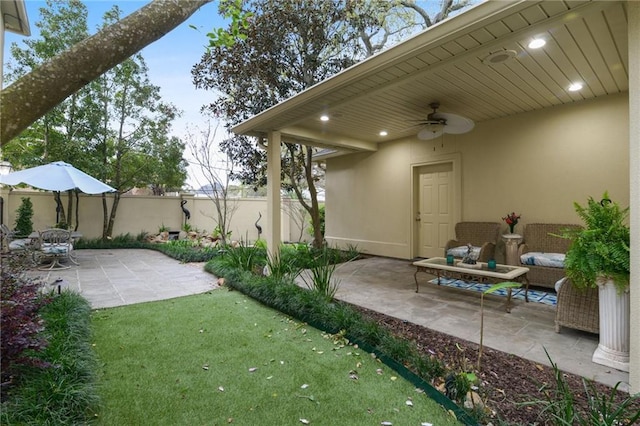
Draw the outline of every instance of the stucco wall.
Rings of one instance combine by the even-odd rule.
[[[141,232],[156,233],[162,225],[172,230],[181,230],[184,218],[180,205],[181,197],[127,196],[123,196],[119,204],[114,227],[113,236],[129,233],[135,237]],[[15,226],[16,212],[21,203],[21,197],[29,197],[33,205],[34,215],[33,219],[34,229],[43,229],[53,226],[56,222],[55,204],[51,192],[41,191],[9,190],[0,188],[4,202],[4,221],[11,228]],[[236,209],[231,220],[232,239],[254,242],[258,235],[255,223],[261,211],[262,217],[259,223],[264,230],[266,226],[266,198],[230,200],[229,207]],[[80,221],[78,230],[87,238],[96,238],[102,235],[103,214],[101,196],[81,194],[79,206]],[[192,213],[188,222],[192,228],[210,232],[215,228],[217,221],[216,211],[212,201],[207,198],[184,196],[188,203],[184,206]],[[301,221],[292,220],[289,210],[301,208],[296,201],[284,200],[282,218],[282,241],[298,241],[300,236]],[[306,228],[302,233],[302,239],[307,241],[310,237]],[[67,207],[66,192],[62,197],[65,210]],[[308,215],[301,226],[308,227]],[[112,202],[112,196],[107,196],[109,207]]]
[[[412,239],[412,165],[427,163],[442,158],[460,158],[461,192],[460,218],[466,221],[501,221],[501,217],[513,210],[523,216],[515,231],[532,222],[580,223],[573,206],[574,201],[584,204],[589,196],[599,199],[606,189],[612,198],[623,206],[629,205],[629,149],[628,94],[621,94],[475,124],[473,132],[462,135],[445,135],[444,140],[420,141],[413,139],[379,144],[378,152],[354,154],[327,160],[326,195],[326,235],[329,242],[341,245],[356,244],[362,251],[379,255],[403,258],[413,258]]]
[[[330,228],[325,228],[326,238],[331,237],[333,243],[345,246],[349,244],[357,245],[359,249],[373,253],[378,252],[400,257],[409,243],[408,207],[410,200],[410,171],[404,165],[408,164],[410,157],[406,145],[401,143],[388,143],[380,146],[380,152],[373,154],[357,154],[339,158],[327,163],[329,169],[326,176],[326,192],[325,219]]]

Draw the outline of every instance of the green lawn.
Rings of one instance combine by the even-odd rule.
[[[265,307],[237,292],[223,289],[197,296],[95,311],[92,318],[95,346],[100,364],[100,395],[102,402],[98,425],[299,425],[307,421],[313,425],[378,425],[385,421],[395,425],[420,425],[427,422],[436,425],[459,424],[439,406],[368,353]]]

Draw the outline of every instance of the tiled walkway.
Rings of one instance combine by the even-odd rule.
[[[480,298],[478,293],[428,284],[433,277],[423,273],[417,274],[421,284],[419,293],[415,293],[414,268],[410,261],[384,258],[369,258],[344,264],[337,268],[335,275],[340,281],[339,299],[422,325],[455,336],[475,342],[479,341]],[[63,271],[41,272],[49,284],[58,278],[64,279],[72,289],[80,291],[96,309],[171,298],[200,293],[217,288],[217,279],[203,270],[203,264],[184,264],[152,250],[121,249],[117,250],[77,250],[79,265]],[[563,328],[560,334],[554,331],[554,307],[538,303],[527,303],[515,299],[511,314],[504,311],[504,299],[489,294],[485,299],[484,342],[486,346],[548,365],[545,348],[561,369],[614,386],[619,381],[628,382],[628,373],[591,363],[591,356],[597,345],[598,339],[596,335]]]

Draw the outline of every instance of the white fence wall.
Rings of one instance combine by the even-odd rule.
[[[181,200],[187,200],[185,208],[189,210],[191,216],[188,222],[194,230],[212,232],[218,223],[215,205],[210,199],[198,197],[188,194],[177,196],[153,196],[123,195],[118,206],[112,237],[128,233],[135,236],[142,232],[157,233],[162,226],[177,231],[181,230],[184,222],[184,217],[180,204]],[[9,191],[5,188],[0,190],[3,201],[2,220],[13,230],[15,224],[17,211],[23,197],[29,197],[33,205],[34,214],[33,221],[35,230],[51,227],[56,224],[56,208],[52,192],[41,191],[15,190]],[[233,240],[255,241],[259,236],[255,223],[261,215],[259,223],[264,232],[267,226],[266,214],[267,198],[229,199],[229,206],[235,210],[231,219],[230,226]],[[103,217],[102,196],[79,194],[79,230],[85,238],[97,238],[102,236]],[[281,223],[283,241],[309,241],[310,237],[308,230],[309,222],[308,214],[293,213],[304,211],[297,200],[284,199]],[[107,195],[106,199],[110,209],[113,202],[113,196]],[[61,197],[66,211],[67,205],[67,196],[65,192]]]

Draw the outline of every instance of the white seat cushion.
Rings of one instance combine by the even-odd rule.
[[[11,240],[9,243],[9,248],[11,251],[18,250],[25,250],[31,244],[31,240],[29,239],[14,239],[16,240]]]
[[[70,245],[60,245],[48,243],[44,243],[41,247],[40,250],[45,254],[65,254],[74,248]]]
[[[522,254],[520,258],[522,265],[543,266],[550,267],[563,268],[564,266],[565,254],[560,253],[527,252],[529,253]]]

